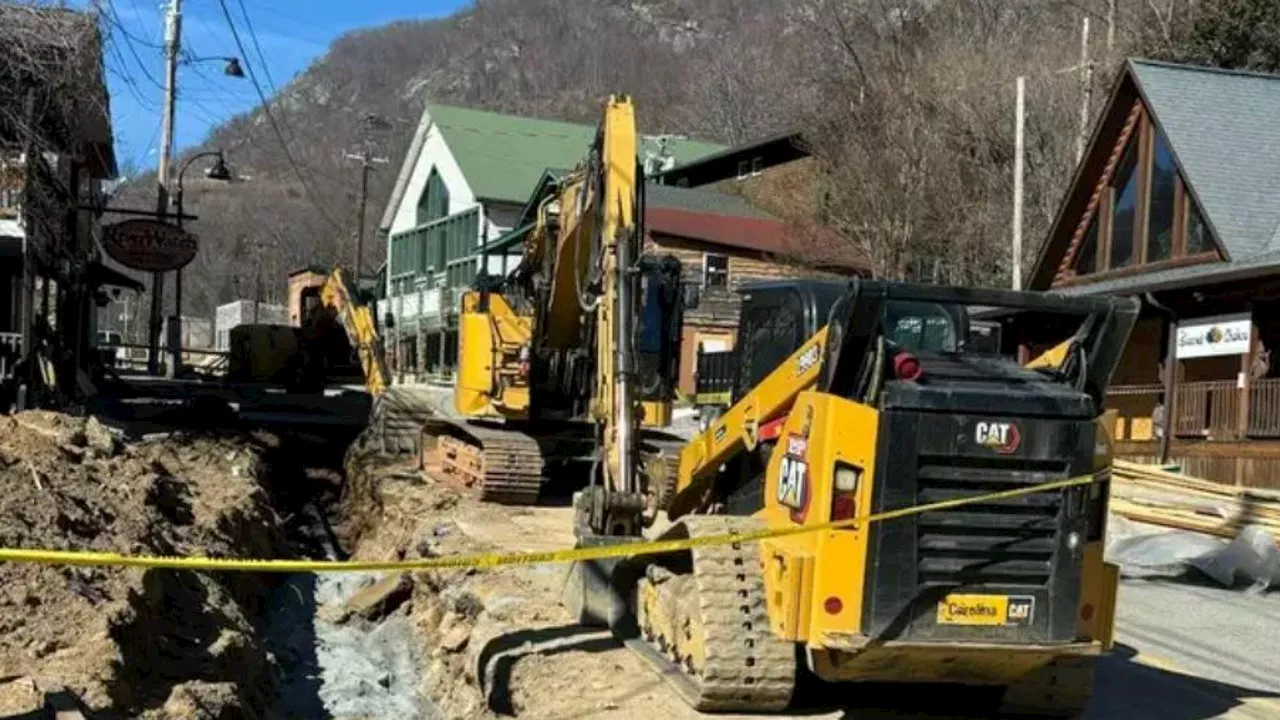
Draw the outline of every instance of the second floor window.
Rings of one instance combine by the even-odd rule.
[[[704,267],[703,286],[707,288],[728,288],[728,259],[725,255],[706,253],[703,262]]]
[[[449,193],[437,170],[433,168],[419,201],[417,212],[417,224],[424,224],[448,215],[449,201]]]

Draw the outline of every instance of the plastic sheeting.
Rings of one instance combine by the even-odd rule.
[[[1161,529],[1135,523],[1112,515],[1108,534],[1107,559],[1120,565],[1124,577],[1180,577],[1193,570],[1226,587],[1246,587],[1253,592],[1261,592],[1271,588],[1280,588],[1280,551],[1273,537],[1261,526],[1247,525],[1230,541],[1193,532]]]

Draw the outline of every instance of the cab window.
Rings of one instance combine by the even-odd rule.
[[[890,302],[885,311],[885,331],[887,338],[899,348],[917,353],[924,352],[955,353],[958,348],[957,322],[943,306],[933,303],[901,302]]]

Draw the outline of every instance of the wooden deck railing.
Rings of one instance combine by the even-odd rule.
[[[1253,380],[1251,388],[1248,435],[1252,437],[1280,437],[1280,379]]]
[[[1248,420],[1242,425],[1242,404],[1244,392],[1235,381],[1207,381],[1183,383],[1177,386],[1173,423],[1175,436],[1187,438],[1223,439],[1260,438],[1280,438],[1280,378],[1253,380],[1249,392]],[[1149,409],[1143,399],[1153,407],[1162,394],[1162,387],[1153,385],[1114,386],[1108,390],[1109,405],[1130,411],[1129,425],[1138,428]],[[1129,437],[1127,433],[1121,439],[1149,439],[1145,437]]]

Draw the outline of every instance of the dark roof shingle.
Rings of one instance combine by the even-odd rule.
[[[1183,172],[1231,260],[1240,261],[1280,249],[1280,124],[1280,76],[1135,60],[1131,64],[1140,92],[1147,102],[1156,123],[1164,132]]]

